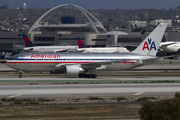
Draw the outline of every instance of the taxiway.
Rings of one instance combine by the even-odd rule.
[[[40,97],[73,97],[92,96],[122,96],[141,95],[172,95],[176,92],[180,91],[180,83],[163,83],[159,84],[90,84],[66,85],[68,84],[60,85],[1,85],[0,88],[0,98],[11,97],[20,97],[25,98],[25,97],[29,98]]]

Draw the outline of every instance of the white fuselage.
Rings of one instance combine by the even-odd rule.
[[[89,67],[93,67],[94,64],[97,71],[98,70],[122,70],[131,68],[147,64],[148,64],[155,61],[147,61],[149,62],[142,61],[144,60],[152,58],[156,58],[150,56],[134,54],[132,53],[22,53],[24,54],[19,54],[14,56],[13,59],[7,60],[6,64],[10,67],[14,68],[15,69],[27,71],[45,71],[60,70],[62,66],[80,65],[83,69],[83,65],[87,66],[90,63]],[[117,61],[122,61],[120,60],[124,60],[124,62],[119,62]],[[103,64],[105,65],[101,65],[101,63]]]
[[[180,48],[180,42],[164,42],[160,43],[160,49],[161,47],[164,51],[169,52],[178,52],[178,51]]]
[[[111,53],[118,52],[116,53],[120,52],[119,53],[123,52],[126,53],[130,51],[125,48],[121,47],[106,47],[104,48],[82,48],[76,49],[76,51],[86,53]]]
[[[37,46],[33,47],[29,47],[23,48],[24,51],[29,52],[48,52],[63,51],[74,50],[78,48],[78,46]]]

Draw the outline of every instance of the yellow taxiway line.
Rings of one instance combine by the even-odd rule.
[[[139,92],[134,94],[132,95],[139,95],[145,93],[143,92]]]
[[[18,95],[8,96],[8,98],[18,97],[16,96],[21,96],[23,94],[16,94]]]

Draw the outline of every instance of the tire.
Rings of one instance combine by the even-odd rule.
[[[92,74],[88,74],[87,76],[88,78],[92,78]]]
[[[23,78],[23,75],[19,75],[19,78]]]
[[[84,78],[87,78],[89,76],[87,74],[83,74]]]
[[[93,73],[92,78],[97,78],[97,76],[98,75],[94,74]]]
[[[81,74],[78,75],[79,78],[82,78],[83,76],[82,72]]]

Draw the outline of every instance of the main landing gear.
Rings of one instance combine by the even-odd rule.
[[[20,70],[19,71],[19,78],[23,78],[22,72],[24,71]]]
[[[86,74],[81,73],[77,76],[80,78],[84,78],[82,77],[87,78],[97,78],[97,75],[95,74],[88,74],[84,73]]]

